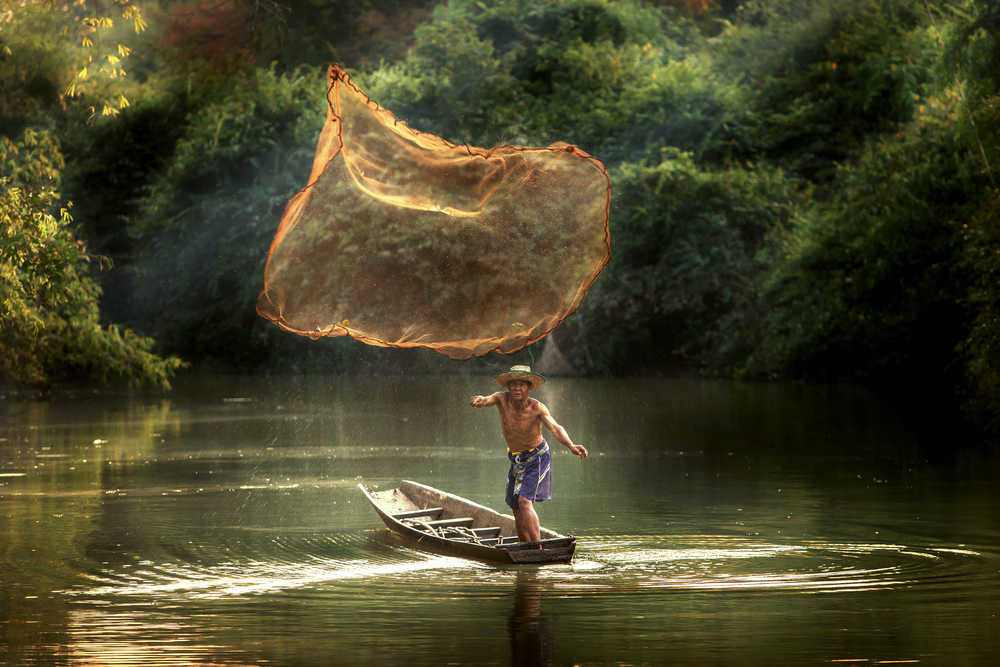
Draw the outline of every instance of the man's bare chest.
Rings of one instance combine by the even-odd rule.
[[[538,428],[540,424],[539,416],[537,411],[530,409],[526,409],[518,410],[509,407],[501,412],[503,424],[511,430],[522,431],[530,431]]]

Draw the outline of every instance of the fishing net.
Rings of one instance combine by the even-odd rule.
[[[371,100],[335,65],[329,71],[328,116],[319,140],[309,184],[289,201],[271,246],[256,311],[282,328],[312,338],[346,335],[377,346],[430,348],[459,360],[493,351],[511,353],[545,336],[577,307],[610,258],[608,222],[611,182],[602,163],[572,145],[559,143],[543,148],[504,146],[488,149],[452,144],[436,136],[413,130]]]

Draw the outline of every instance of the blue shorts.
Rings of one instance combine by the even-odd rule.
[[[544,439],[541,445],[533,449],[515,455],[508,452],[508,457],[511,463],[508,475],[506,491],[506,502],[509,507],[516,509],[518,505],[518,495],[537,503],[551,498],[551,455],[547,443]]]

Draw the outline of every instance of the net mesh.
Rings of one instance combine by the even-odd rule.
[[[308,185],[288,202],[271,246],[256,311],[282,328],[311,338],[346,335],[377,346],[430,348],[459,360],[493,351],[511,353],[547,335],[576,308],[611,257],[608,225],[611,183],[604,165],[575,146],[559,142],[543,149],[503,145],[490,150],[451,143],[436,136],[415,131],[371,100],[335,65],[329,71],[329,108]]]

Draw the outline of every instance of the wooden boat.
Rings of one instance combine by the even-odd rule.
[[[402,481],[398,488],[371,492],[362,484],[358,485],[390,531],[395,535],[419,547],[439,553],[502,563],[524,564],[565,563],[573,558],[576,538],[559,534],[545,528],[540,529],[542,540],[535,542],[518,542],[512,516],[503,514],[464,498],[412,481]]]

